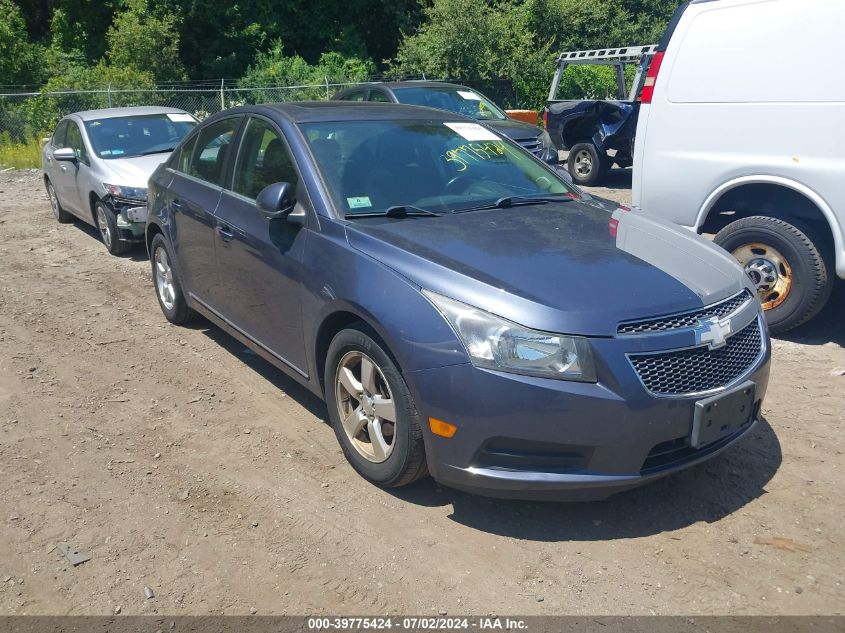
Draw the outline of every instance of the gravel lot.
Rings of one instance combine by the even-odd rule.
[[[763,425],[730,452],[700,467],[600,503],[552,504],[495,501],[466,495],[423,481],[407,489],[384,491],[370,486],[348,467],[325,420],[324,405],[216,328],[202,322],[184,330],[166,323],[155,300],[143,250],[118,259],[108,256],[93,230],[83,225],[58,225],[52,218],[38,171],[0,173],[0,614],[113,614],[213,614],[415,613],[420,614],[831,614],[845,611],[845,530],[843,526],[845,378],[833,370],[845,371],[845,284],[839,282],[832,303],[818,320],[774,344],[774,363]],[[91,554],[90,560],[74,568],[53,546],[67,542]],[[628,200],[630,176],[620,171],[600,194]],[[144,586],[152,588],[156,597],[146,600]]]

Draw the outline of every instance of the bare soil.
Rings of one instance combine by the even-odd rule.
[[[211,614],[378,614],[831,614],[845,611],[845,530],[843,526],[845,378],[833,370],[845,368],[845,284],[839,281],[833,301],[819,319],[775,343],[771,382],[764,408],[765,422],[736,447],[705,465],[600,503],[558,504],[496,501],[455,492],[427,480],[405,489],[386,491],[367,484],[346,464],[327,423],[324,404],[206,321],[185,330],[166,323],[156,302],[143,249],[120,258],[110,257],[90,227],[55,223],[37,171],[0,173],[0,614],[113,614]],[[89,553],[92,559],[74,568],[54,546],[64,541]],[[620,172],[601,194],[627,201],[630,177]]]

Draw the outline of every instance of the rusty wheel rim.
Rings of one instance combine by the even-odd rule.
[[[772,246],[761,243],[749,243],[736,248],[732,253],[744,268],[746,273],[754,284],[763,307],[766,311],[774,309],[783,303],[789,295],[793,284],[793,275],[791,267],[782,253]]]

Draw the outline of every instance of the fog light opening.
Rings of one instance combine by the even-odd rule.
[[[450,438],[454,436],[457,430],[456,426],[447,422],[431,417],[429,419],[429,426],[431,431],[436,435],[446,438]]]

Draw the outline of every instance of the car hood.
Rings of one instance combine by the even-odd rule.
[[[535,329],[565,333],[613,337],[620,321],[691,310],[733,295],[750,283],[732,258],[705,239],[657,219],[619,209],[612,214],[592,203],[575,201],[429,217],[358,219],[348,225],[347,236],[351,246],[377,259],[421,287],[443,294]]]
[[[148,180],[157,167],[171,156],[169,152],[164,152],[142,156],[102,160],[103,169],[107,178],[111,177],[113,181],[108,184],[147,188]]]
[[[513,140],[522,139],[535,139],[543,132],[540,128],[524,122],[508,119],[504,120],[480,120],[484,124],[503,135]]]

